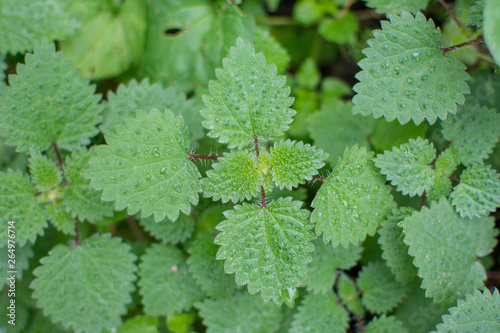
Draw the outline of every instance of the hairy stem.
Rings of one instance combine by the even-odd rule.
[[[448,178],[456,182],[460,183],[461,182],[460,179],[457,178],[453,176],[451,176]]]
[[[145,238],[140,229],[135,218],[132,216],[128,216],[126,219],[127,223],[133,234],[136,240],[140,242],[144,242],[145,240]]]
[[[444,56],[447,52],[466,46],[471,45],[476,45],[482,42],[484,42],[484,40],[483,36],[481,36],[473,40],[469,41],[456,45],[451,46],[446,48],[441,48],[442,51]]]
[[[253,136],[254,145],[256,153],[256,157],[258,158],[260,154],[258,141],[258,137],[257,136]]]
[[[420,204],[420,211],[425,204],[426,196],[426,193],[427,192],[423,191]]]
[[[462,25],[462,24],[451,9],[449,5],[443,0],[438,0],[445,9],[456,24],[459,27],[463,26]]]
[[[312,179],[314,181],[319,181],[323,183],[324,183],[324,182],[326,178],[327,177],[323,177],[313,176]]]
[[[356,332],[365,332],[365,325],[363,318],[357,315],[354,315],[353,317],[355,321],[355,326]]]
[[[214,160],[217,160],[218,158],[218,156],[205,155],[201,155],[188,153],[186,154],[189,156],[189,160],[194,159]]]
[[[261,188],[261,208],[265,208],[267,207],[266,204],[265,194],[265,190],[263,186],[259,187]]]

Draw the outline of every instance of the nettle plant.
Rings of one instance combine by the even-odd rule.
[[[498,102],[495,77],[489,81],[469,74],[461,60],[450,54],[466,45],[485,42],[494,60],[483,54],[485,62],[499,61],[498,0],[478,1],[465,13],[479,38],[444,49],[441,30],[418,10],[426,9],[427,1],[398,2],[368,0],[365,5],[390,16],[366,43],[351,103],[341,97],[351,94],[349,86],[337,79],[324,80],[318,95],[319,72],[312,58],[306,59],[296,73],[296,84],[288,87],[286,79],[258,48],[281,62],[287,55],[267,31],[254,29],[252,18],[237,11],[235,4],[221,9],[220,26],[234,26],[239,39],[228,32],[231,47],[201,99],[185,97],[187,82],[178,68],[164,75],[179,76],[180,86],[166,88],[158,82],[130,80],[102,99],[95,88],[51,42],[71,35],[79,26],[78,20],[68,19],[61,8],[61,27],[46,31],[25,29],[25,37],[34,42],[16,41],[7,19],[0,17],[0,27],[5,26],[7,37],[0,37],[0,47],[13,54],[33,50],[0,87],[0,127],[6,144],[16,148],[17,155],[2,146],[4,172],[0,172],[0,245],[5,258],[16,255],[16,326],[1,323],[8,332],[296,332],[500,332],[500,294],[494,286],[498,235],[493,214],[500,205],[500,184],[496,143],[500,136],[500,116],[494,107]],[[318,23],[318,36],[336,43],[355,43],[355,34],[335,35],[333,29],[357,29],[358,22],[347,1],[342,9],[319,2],[301,0],[295,5],[294,20],[305,25]],[[192,82],[200,83],[222,50],[207,36],[209,65],[196,67]],[[114,76],[120,65],[94,66],[73,58],[88,76]],[[4,310],[11,302],[7,285],[0,301]],[[121,9],[139,15],[144,8],[137,4]],[[60,44],[72,54],[76,37]],[[8,228],[15,226],[15,246],[8,242]],[[488,102],[481,101],[473,91],[480,85]],[[41,11],[33,22],[42,26],[47,13]],[[6,259],[0,265],[4,277],[10,269]],[[150,11],[152,19],[165,8]],[[255,40],[242,32],[255,32]],[[297,94],[295,112],[292,88]],[[24,169],[21,152],[27,157]]]

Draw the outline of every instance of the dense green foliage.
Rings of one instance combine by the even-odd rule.
[[[364,333],[495,332],[500,330],[498,215],[500,204],[500,75],[500,0],[456,0],[451,8],[444,0],[299,0],[295,2],[274,0],[74,0],[4,0],[0,5],[0,263],[3,291],[0,300],[2,310],[15,303],[15,314],[2,312],[0,332],[155,332]]]

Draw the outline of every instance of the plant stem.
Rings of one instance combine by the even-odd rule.
[[[261,184],[261,208],[265,208],[267,207],[266,205],[265,194],[265,190],[263,186]]]
[[[58,162],[58,165],[62,173],[63,177],[64,177],[63,161],[57,143],[53,142],[52,145],[56,154]]]
[[[438,0],[448,13],[453,20],[457,25],[459,27],[463,26],[462,25],[462,24],[458,19],[454,13],[451,9],[449,5],[443,0]]]
[[[218,156],[202,155],[187,153],[188,157],[189,155],[189,160],[194,159],[214,160],[217,160],[218,158]]]
[[[257,136],[253,136],[254,145],[256,153],[256,157],[258,158],[260,154],[258,142],[258,138]]]
[[[140,242],[144,242],[145,240],[145,238],[140,229],[137,223],[137,222],[133,216],[128,216],[126,219],[127,223],[133,234],[136,240]]]
[[[453,176],[450,176],[449,179],[454,180],[456,182],[460,183],[461,182],[460,179],[457,178]]]
[[[358,315],[354,315],[353,317],[356,323],[356,332],[365,332],[364,320],[359,316]]]
[[[338,20],[341,20],[347,13],[351,7],[354,2],[354,0],[347,0],[342,9],[337,17]]]
[[[451,46],[446,48],[441,48],[442,51],[444,56],[447,52],[452,51],[459,48],[470,45],[476,45],[484,41],[483,35],[473,40],[469,41],[456,45]]]
[[[421,209],[425,204],[426,197],[426,193],[427,192],[423,191],[420,204],[420,211]]]
[[[313,175],[312,180],[316,181],[320,181],[320,182],[324,183],[324,179],[325,181],[326,177],[320,177],[314,176]]]
[[[75,218],[75,241],[73,247],[74,248],[75,248],[80,245],[79,236],[78,222]]]

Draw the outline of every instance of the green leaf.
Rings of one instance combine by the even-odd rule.
[[[354,147],[346,149],[345,153],[319,190],[311,205],[314,209],[311,216],[311,221],[316,224],[316,235],[323,235],[323,240],[337,246],[340,242],[345,248],[350,244],[356,245],[365,239],[366,235],[374,235],[379,224],[392,209],[395,205],[390,194],[390,188],[384,184],[385,180],[377,172],[372,161],[373,153],[367,152],[365,148]]]
[[[332,99],[330,98],[323,102],[320,112],[316,112],[309,117],[309,133],[315,145],[324,150],[330,155],[329,161],[333,166],[343,154],[346,148],[357,144],[361,146],[368,146],[367,138],[374,129],[375,122],[372,117],[368,117],[356,116],[351,114],[352,104],[348,102],[345,103],[336,98]]]
[[[74,19],[67,15],[67,2],[63,0],[3,0],[0,13],[0,30],[2,33],[0,36],[0,49],[4,52],[13,54],[31,51],[36,42],[41,42],[43,37],[48,37],[51,41],[56,40],[61,40],[73,33],[79,27],[79,23]]]
[[[195,221],[191,217],[184,214],[179,214],[179,217],[176,222],[173,222],[167,218],[159,222],[155,222],[154,216],[139,219],[139,224],[154,237],[168,244],[183,243],[192,233],[195,226]]]
[[[336,270],[339,269],[347,270],[353,267],[360,258],[361,256],[362,247],[351,245],[349,247],[345,248],[341,246],[334,247],[329,244],[325,244],[321,239],[316,239],[313,243],[315,246],[315,251],[311,253],[312,261],[308,264],[307,269],[308,273],[304,280],[304,282],[308,289],[314,293],[325,293],[331,291],[335,281]]]
[[[0,248],[1,261],[0,262],[0,288],[3,290],[7,282],[7,278],[12,274],[7,272],[12,270],[9,266],[9,259],[15,259],[15,275],[17,280],[21,280],[23,277],[23,273],[29,266],[29,258],[33,258],[34,253],[30,244],[26,244],[25,246],[15,246],[15,248],[10,248],[7,246]]]
[[[385,119],[380,119],[376,121],[374,132],[370,136],[370,142],[374,149],[381,152],[386,150],[390,150],[395,146],[399,146],[407,142],[411,139],[415,139],[418,137],[424,137],[428,126],[426,123],[421,123],[418,127],[412,123],[408,123],[404,125],[400,125],[398,121],[387,122]]]
[[[500,65],[500,14],[498,10],[500,4],[500,0],[487,0],[484,6],[483,17],[484,38],[487,46],[496,63]]]
[[[381,228],[377,231],[380,235],[378,242],[383,250],[382,257],[394,275],[397,281],[405,285],[414,280],[417,275],[417,269],[412,265],[413,258],[408,255],[408,246],[403,243],[403,230],[397,224],[412,214],[415,210],[409,207],[403,207],[398,209],[394,209],[392,213],[386,220],[381,222]]]
[[[33,148],[39,151],[47,150],[53,143],[57,143],[60,148],[70,150],[78,149],[90,143],[89,139],[98,133],[96,126],[101,120],[100,114],[103,109],[98,104],[100,96],[94,95],[95,86],[89,84],[89,80],[81,77],[79,70],[73,68],[72,63],[64,59],[61,52],[55,52],[55,47],[45,39],[42,43],[35,45],[34,54],[27,54],[25,58],[25,64],[17,64],[17,75],[9,75],[10,86],[5,88],[0,107],[0,127],[4,136],[8,138],[5,143],[17,147],[17,151],[25,152]]]
[[[426,193],[426,199],[425,197],[426,202],[439,201],[439,199],[443,196],[447,197],[450,193],[452,189],[452,184],[449,178],[443,177],[437,177],[434,179],[434,183],[432,186]]]
[[[260,187],[263,181],[263,178],[257,167],[254,154],[246,150],[240,151],[233,151],[229,153],[224,153],[224,156],[219,158],[212,166],[212,170],[207,171],[207,177],[202,179],[201,183],[203,187],[203,195],[208,198],[212,197],[214,201],[221,199],[223,203],[230,201],[236,203],[246,198],[248,200],[256,196],[260,193]]]
[[[259,297],[245,293],[224,298],[220,298],[215,300],[207,299],[202,303],[197,303],[196,306],[200,311],[200,315],[203,319],[203,323],[208,327],[207,333],[232,333],[236,332],[255,333],[262,333],[260,332],[272,333],[278,330],[282,315],[280,308],[271,303],[266,303]]]
[[[466,26],[475,26],[478,28],[482,28],[483,26],[483,16],[484,4],[484,0],[479,0],[475,2],[475,4],[470,8],[470,12],[467,16],[467,20],[465,23]]]
[[[449,177],[455,170],[457,166],[455,155],[453,151],[454,150],[447,149],[438,156],[435,163],[435,170],[437,175],[441,177]]]
[[[307,57],[302,63],[297,71],[296,76],[297,85],[305,89],[312,90],[316,89],[321,79],[321,73],[316,62],[312,57]]]
[[[495,288],[493,294],[489,290],[485,288],[482,294],[479,290],[474,290],[473,293],[465,295],[465,300],[459,299],[456,306],[449,309],[450,315],[443,315],[443,323],[437,326],[437,331],[440,332],[466,333],[475,331],[480,332],[495,332],[500,331],[500,297],[498,289]]]
[[[363,317],[365,316],[365,311],[362,304],[359,294],[358,290],[355,284],[347,274],[341,272],[337,285],[339,297],[342,299],[342,303],[347,307],[349,311],[358,316]]]
[[[204,103],[208,107],[200,112],[205,119],[203,125],[209,130],[208,135],[213,138],[218,138],[219,142],[229,144],[229,148],[237,147],[241,148],[253,144],[252,137],[258,137],[261,141],[272,140],[287,130],[296,112],[289,108],[293,102],[293,98],[289,98],[290,88],[285,85],[286,81],[285,77],[277,76],[277,70],[275,64],[267,65],[263,53],[255,54],[253,46],[238,38],[235,47],[230,48],[229,57],[223,60],[223,68],[216,71],[217,80],[209,83],[210,95],[204,96]]]
[[[69,212],[67,212],[62,200],[56,200],[54,201],[48,202],[45,206],[48,218],[53,225],[60,231],[66,234],[73,235],[75,234],[75,220]]]
[[[434,303],[448,304],[477,288],[483,288],[483,282],[486,278],[485,270],[481,264],[477,261],[477,257],[485,256],[491,251],[496,242],[495,237],[499,231],[493,228],[493,219],[488,217],[473,219],[461,218],[445,198],[441,198],[440,202],[432,202],[430,208],[422,207],[421,211],[414,213],[399,224],[403,227],[405,236],[404,241],[409,247],[409,254],[415,258],[413,262],[418,268],[418,274],[423,280],[421,287],[426,290],[426,296],[434,298]]]
[[[447,308],[438,304],[434,304],[432,299],[425,297],[425,291],[419,287],[421,282],[420,279],[410,285],[408,294],[403,303],[394,311],[394,315],[398,320],[402,321],[405,327],[409,329],[410,333],[428,333],[434,329],[439,322],[441,322],[441,316],[447,312]]]
[[[5,56],[4,54],[0,52],[0,95],[2,94],[6,85],[7,85],[5,81],[6,77],[5,71],[6,71],[8,67],[4,60],[5,60]]]
[[[499,174],[490,166],[486,166],[481,164],[477,164],[469,167],[462,173],[460,178],[461,182],[454,188],[450,198],[453,205],[462,217],[477,217],[488,214],[495,211],[500,204],[500,183]]]
[[[176,247],[157,243],[152,245],[141,258],[142,262],[139,267],[139,273],[140,279],[138,283],[144,306],[145,315],[152,316],[169,315],[181,312],[190,308],[194,303],[203,298],[203,293],[198,286],[188,271],[183,252],[176,248]]]
[[[328,158],[328,154],[317,148],[308,144],[304,144],[301,142],[292,141],[288,140],[275,143],[270,152],[271,156],[272,174],[273,181],[281,190],[285,187],[290,190],[307,181],[312,179],[312,176],[317,174],[319,170],[325,165],[324,161]]]
[[[73,61],[76,67],[81,69],[82,75],[96,80],[116,76],[126,70],[133,63],[138,61],[142,53],[146,37],[147,19],[147,12],[146,1],[140,0],[131,0],[117,2],[95,0],[78,3],[74,5],[73,11],[83,23],[82,27],[73,35],[60,43],[61,49],[67,58]],[[92,12],[91,16],[84,12]],[[86,20],[83,16],[88,16]]]
[[[62,179],[61,171],[56,164],[45,156],[36,151],[32,151],[29,160],[29,168],[32,182],[35,184],[35,188],[39,191],[49,191],[60,183]]]
[[[337,304],[337,298],[333,292],[321,295],[315,294],[308,294],[303,300],[301,304],[298,308],[298,312],[294,316],[290,333],[315,332],[320,332],[341,333],[345,332],[349,324],[349,318],[348,313],[342,305]]]
[[[100,332],[102,328],[115,326],[121,323],[121,316],[127,312],[125,305],[132,300],[130,294],[134,289],[134,284],[136,267],[133,262],[137,258],[130,252],[130,247],[122,242],[117,238],[111,238],[110,234],[100,235],[96,234],[74,247],[59,244],[49,252],[48,256],[41,259],[42,264],[33,273],[37,278],[29,285],[34,291],[33,296],[37,300],[37,306],[43,309],[45,314],[51,316],[53,322],[61,322],[65,327],[80,332]]]
[[[464,107],[462,107],[457,115],[451,117],[446,121],[442,123],[442,134],[448,140],[452,142],[449,148],[455,153],[457,161],[467,166],[476,163],[480,163],[491,153],[493,148],[498,141],[500,134],[500,115],[493,109],[468,104]]]
[[[236,286],[233,275],[224,274],[224,265],[222,261],[216,260],[216,255],[219,248],[213,241],[212,237],[208,235],[200,238],[194,241],[188,251],[191,256],[187,260],[190,272],[201,288],[209,297],[216,298],[229,296],[235,292]]]
[[[419,137],[415,140],[410,138],[409,142],[402,145],[398,148],[394,147],[392,151],[387,151],[383,154],[379,154],[374,160],[376,166],[381,169],[381,173],[387,176],[387,179],[390,180],[392,185],[397,186],[397,190],[408,196],[420,195],[431,187],[434,181],[435,174],[431,167],[429,166],[436,156],[436,151],[432,143]]]
[[[198,84],[206,85],[207,80],[212,78],[216,66],[220,66],[221,59],[228,54],[230,46],[234,45],[236,38],[240,37],[247,41],[251,41],[254,37],[255,25],[252,15],[244,15],[234,6],[227,2],[214,2],[210,0],[187,0],[183,1],[167,0],[148,3],[148,28],[146,46],[139,67],[139,75],[148,77],[154,82],[160,82],[167,86],[175,82],[183,92],[191,89]]]
[[[261,292],[265,301],[272,299],[277,303],[282,303],[279,299],[287,293],[292,295],[296,292],[295,288],[301,286],[306,275],[306,266],[311,260],[309,253],[315,250],[311,242],[315,235],[309,230],[313,227],[309,220],[309,211],[300,208],[302,203],[287,197],[274,200],[265,208],[261,208],[255,205],[245,203],[235,206],[233,210],[224,212],[226,220],[220,223],[216,228],[222,232],[215,238],[215,243],[221,245],[216,258],[226,260],[224,267],[227,274],[235,274],[235,278],[238,285],[248,285],[248,290],[250,294]]]
[[[321,4],[315,0],[299,0],[294,4],[293,11],[293,19],[297,22],[302,25],[307,26],[311,25],[317,22],[322,18],[323,14],[323,8]]]
[[[403,299],[406,295],[408,289],[396,281],[395,277],[387,266],[381,261],[377,261],[375,262],[371,262],[364,266],[358,276],[357,285],[362,291],[362,303],[371,312],[379,314],[389,311],[395,308]]]
[[[457,110],[457,104],[464,104],[464,94],[470,93],[466,81],[470,77],[465,71],[465,66],[455,58],[447,55],[443,56],[443,52],[440,48],[442,44],[440,30],[436,28],[432,20],[427,20],[423,14],[417,13],[415,17],[407,12],[403,12],[401,16],[391,16],[391,22],[382,21],[382,29],[374,32],[375,39],[368,40],[370,47],[362,51],[368,57],[362,60],[357,64],[364,70],[357,74],[356,78],[361,81],[352,88],[358,93],[353,99],[354,107],[353,114],[372,115],[376,118],[384,116],[387,121],[391,121],[397,118],[402,125],[412,120],[418,126],[425,118],[432,125],[438,117],[443,120],[447,118],[448,113],[455,114]]]
[[[113,128],[118,124],[125,124],[124,119],[131,117],[135,117],[137,110],[141,110],[149,112],[153,109],[164,110],[168,108],[176,115],[182,116],[189,130],[191,142],[192,144],[203,135],[203,129],[201,123],[202,118],[198,111],[191,110],[194,106],[193,100],[186,100],[186,95],[173,87],[164,88],[161,84],[157,83],[151,84],[147,78],[139,83],[133,78],[127,85],[121,84],[117,89],[116,93],[109,92],[107,99],[103,104],[105,105],[105,111],[103,115],[103,122],[100,126],[101,131],[106,134],[110,133]]]
[[[342,17],[330,18],[326,18],[321,21],[319,25],[318,30],[319,34],[327,41],[334,42],[340,44],[354,44],[357,39],[357,33],[359,29],[359,23],[355,15],[351,12],[346,12]]]
[[[83,171],[88,165],[91,155],[89,151],[85,148],[74,152],[66,158],[64,169],[66,178],[70,183],[63,195],[64,204],[73,217],[77,217],[81,221],[87,220],[91,222],[95,222],[101,220],[106,216],[108,217],[113,215],[113,207],[112,203],[107,202],[100,200],[101,193],[90,187],[90,181],[82,176]]]
[[[366,2],[366,6],[371,8],[375,8],[375,12],[381,14],[401,14],[402,11],[406,11],[408,12],[415,13],[426,8],[429,0],[407,0],[403,1],[381,0],[363,0]]]
[[[409,333],[408,329],[404,327],[402,322],[398,320],[393,316],[386,317],[383,313],[380,317],[376,317],[371,320],[366,327],[364,333],[391,333],[395,332],[400,333]]]
[[[155,221],[161,221],[167,216],[170,220],[174,221],[178,218],[180,210],[187,215],[191,212],[191,204],[197,205],[199,199],[197,194],[202,190],[199,180],[201,176],[195,165],[188,159],[189,144],[188,133],[181,117],[175,117],[171,111],[161,112],[153,109],[149,114],[144,111],[139,111],[136,118],[126,118],[126,126],[118,126],[115,133],[111,133],[105,136],[108,145],[97,146],[89,163],[89,168],[84,176],[91,179],[91,185],[94,189],[103,190],[101,199],[107,201],[115,201],[115,210],[124,210],[127,206],[129,215],[135,214],[140,210],[143,218],[154,214]]]
[[[47,226],[47,219],[46,214],[42,206],[38,204],[35,194],[35,190],[27,175],[25,175],[20,171],[9,170],[7,173],[0,172],[0,246],[7,244],[9,222],[14,220],[15,230],[15,237],[16,243],[23,247],[29,241],[34,243],[38,235],[43,235],[44,230]]]
[[[257,26],[255,30],[255,36],[254,47],[257,52],[262,52],[269,63],[276,64],[278,73],[283,72],[288,66],[290,62],[291,58],[286,48],[279,44],[279,42],[271,35],[269,31],[259,26]]]
[[[145,333],[159,333],[157,328],[158,324],[158,318],[152,318],[144,316],[137,316],[132,318],[131,318],[117,328],[116,333],[138,333],[136,332]]]

